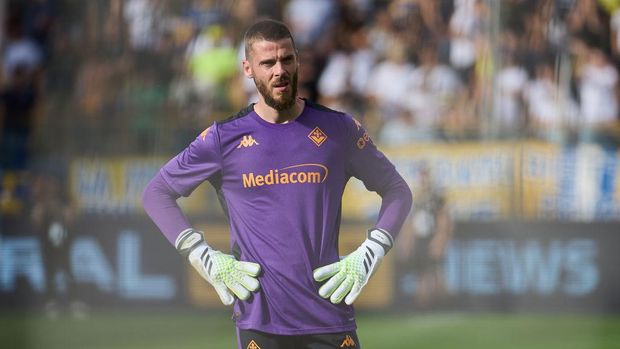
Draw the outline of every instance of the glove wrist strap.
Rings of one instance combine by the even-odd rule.
[[[383,250],[383,255],[387,254],[389,250],[393,247],[394,242],[392,236],[386,231],[382,229],[374,227],[368,230],[367,235],[367,241],[371,241],[379,245]]]
[[[198,247],[201,243],[205,244],[203,236],[203,232],[189,228],[180,233],[177,238],[175,242],[175,246],[178,251],[182,255],[187,258],[191,251]]]

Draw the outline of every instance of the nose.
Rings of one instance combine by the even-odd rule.
[[[285,70],[283,65],[282,62],[279,61],[274,65],[273,70],[273,74],[276,76],[280,76],[284,74]]]

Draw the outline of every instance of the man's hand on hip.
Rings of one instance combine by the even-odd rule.
[[[204,240],[202,232],[191,229],[187,229],[180,234],[176,240],[176,248],[182,255],[186,256],[190,263],[206,281],[210,283],[215,289],[221,300],[225,305],[229,305],[233,303],[235,294],[240,300],[246,300],[250,297],[251,293],[259,289],[260,285],[257,278],[261,269],[260,265],[256,263],[240,261],[236,260],[234,256],[223,253],[210,247]]]
[[[390,234],[382,229],[374,228],[368,231],[367,239],[353,252],[337,262],[315,269],[313,273],[314,279],[319,282],[329,280],[319,288],[319,295],[324,298],[329,298],[331,302],[335,304],[340,303],[344,298],[346,304],[351,305],[359,295],[362,290],[378,267],[382,259],[393,245],[393,240]]]

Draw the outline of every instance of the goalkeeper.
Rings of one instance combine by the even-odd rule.
[[[204,131],[184,150],[166,164],[150,182],[143,195],[145,210],[168,239],[207,282],[211,283],[224,304],[233,305],[233,318],[236,324],[239,348],[360,348],[352,305],[392,245],[411,207],[411,192],[390,161],[377,149],[360,123],[350,116],[297,97],[299,56],[289,29],[279,21],[263,20],[251,26],[244,36],[245,50],[243,73],[257,86],[258,101],[226,120],[214,123]],[[338,248],[342,196],[346,183],[352,176],[360,179],[367,189],[379,193],[382,201],[377,223],[366,232],[366,240],[352,253],[340,260]],[[229,220],[231,252],[217,251],[208,244],[209,234],[195,230],[175,202],[181,196],[188,196],[203,181],[209,181],[217,191]]]

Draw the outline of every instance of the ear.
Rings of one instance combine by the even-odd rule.
[[[254,78],[253,77],[253,74],[251,66],[249,61],[247,60],[243,60],[242,64],[243,66],[243,72],[246,77],[250,79]]]

